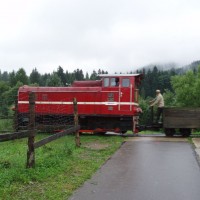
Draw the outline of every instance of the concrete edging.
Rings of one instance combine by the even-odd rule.
[[[195,146],[195,150],[199,158],[200,158],[200,138],[192,138],[192,140]]]

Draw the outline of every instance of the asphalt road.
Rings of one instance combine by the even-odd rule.
[[[183,140],[179,141],[178,139],[170,140],[155,138],[150,139],[148,138],[133,138],[132,141],[125,142],[119,150],[113,155],[111,159],[107,161],[97,173],[79,189],[74,194],[69,200],[200,200],[200,168],[192,145]]]

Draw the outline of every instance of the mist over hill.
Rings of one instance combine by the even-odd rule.
[[[183,74],[189,70],[197,70],[198,66],[200,66],[200,60],[196,60],[198,61],[194,61],[190,64],[181,66],[179,65],[181,64],[173,63],[174,62],[162,64],[156,63],[158,64],[154,63],[156,64],[150,64],[146,66],[144,66],[138,69],[139,71],[143,69],[148,70],[153,70],[154,66],[155,67],[160,71],[163,71],[174,70],[176,74]]]

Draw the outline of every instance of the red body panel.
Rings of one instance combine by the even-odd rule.
[[[74,81],[72,85],[72,87],[101,87],[102,85],[102,81],[101,80],[98,80],[94,81]]]

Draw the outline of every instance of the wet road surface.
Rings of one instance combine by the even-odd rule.
[[[107,161],[97,173],[79,189],[74,194],[69,200],[200,200],[200,170],[193,147],[183,139],[171,139],[167,140],[162,138],[140,138],[138,137],[124,143],[120,149],[113,155],[111,159]]]

